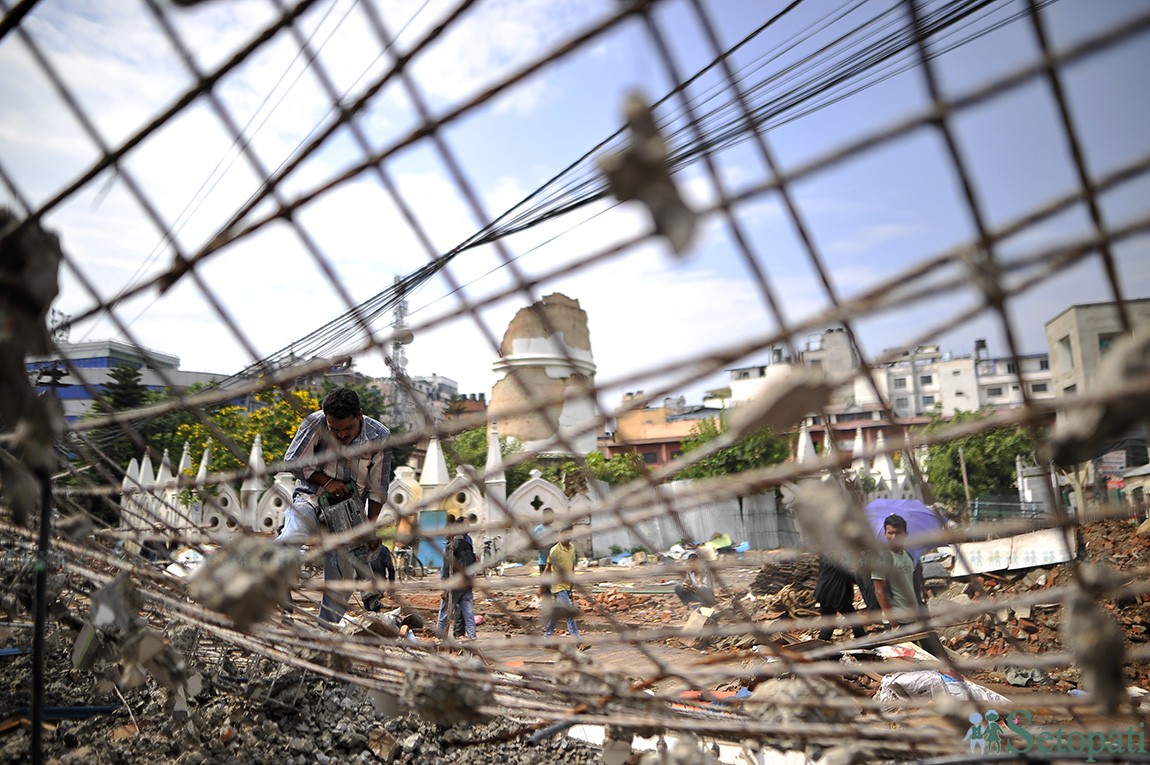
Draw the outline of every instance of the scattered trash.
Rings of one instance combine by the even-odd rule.
[[[1009,699],[985,687],[947,673],[931,669],[892,673],[884,676],[875,698],[885,712],[892,712],[906,706],[908,702],[934,699],[947,696],[962,700],[971,700],[993,704],[1007,705],[1011,703]]]
[[[165,571],[170,574],[179,578],[185,578],[192,575],[199,567],[205,559],[205,555],[199,550],[185,547],[180,549],[173,557],[173,563],[166,567]]]
[[[1004,672],[1006,681],[1013,686],[1024,687],[1031,685],[1040,685],[1048,682],[1049,678],[1046,672],[1039,668],[1032,668],[1010,667]]]

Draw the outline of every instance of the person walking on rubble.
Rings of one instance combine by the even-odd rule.
[[[820,556],[818,574],[813,596],[819,607],[820,614],[825,617],[840,614],[848,618],[855,614],[854,603],[854,592],[856,581],[854,574],[827,556]],[[832,623],[820,629],[818,640],[828,641],[832,639],[835,629]],[[865,626],[859,624],[852,627],[854,638],[863,638],[866,634]]]
[[[914,563],[912,557],[904,548],[904,542],[907,536],[907,523],[901,515],[891,514],[884,519],[884,535],[890,548],[878,553],[876,564],[871,573],[877,600],[889,623],[894,627],[901,626],[902,622],[892,616],[892,612],[915,610],[918,604],[913,583],[914,573]]]
[[[453,623],[455,636],[472,640],[476,639],[476,629],[473,590],[469,581],[458,589],[445,589],[437,620],[437,632],[441,637],[446,636],[449,620]],[[447,537],[443,561],[440,571],[441,579],[446,580],[457,574],[465,571],[477,561],[470,535],[461,528],[454,533],[449,533]],[[462,524],[466,521],[460,516],[449,521],[449,526]]]
[[[554,519],[554,510],[548,507],[542,510],[541,522],[534,527],[533,532],[534,539],[538,541],[547,534]],[[551,547],[545,544],[540,544],[538,558],[538,568],[540,575],[544,572],[547,562],[547,557]]]
[[[323,503],[344,501],[356,495],[366,503],[367,523],[377,519],[385,500],[386,484],[390,475],[391,454],[388,444],[390,432],[382,423],[364,415],[358,395],[351,388],[341,387],[330,391],[323,400],[321,410],[304,417],[284,457],[296,479],[292,503],[285,515],[284,527],[276,539],[277,543],[298,545],[314,539],[320,533]],[[325,553],[324,583],[353,579],[366,574],[365,567],[345,549]],[[325,591],[319,615],[324,622],[335,623],[340,621],[347,609],[349,593]],[[388,556],[377,550],[368,563],[373,574],[387,576]],[[379,594],[364,597],[365,608],[379,610]]]
[[[577,555],[571,538],[573,530],[569,526],[563,530],[558,542],[550,548],[543,575],[551,574],[553,580],[550,586],[552,597],[549,603],[548,618],[544,631],[544,638],[553,635],[558,617],[566,613],[567,631],[571,637],[578,639],[579,635],[575,616],[577,612],[571,598],[572,590],[571,577],[574,571]]]

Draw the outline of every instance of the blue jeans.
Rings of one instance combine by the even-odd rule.
[[[446,636],[449,613],[452,607],[457,613],[461,613],[466,636],[472,639],[476,637],[473,590],[469,589],[446,592],[440,606],[437,622],[437,635]]]
[[[553,595],[555,601],[554,606],[564,606],[573,613],[574,609],[569,590],[560,590]],[[569,635],[575,638],[579,638],[579,634],[574,615],[567,617],[566,624]],[[544,637],[549,637],[554,633],[555,625],[554,611],[551,617],[547,623],[544,630]]]

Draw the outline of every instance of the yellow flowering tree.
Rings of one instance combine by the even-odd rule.
[[[254,405],[250,407],[234,405],[224,406],[206,418],[236,446],[236,452],[226,449],[202,421],[181,424],[177,429],[177,441],[188,441],[193,462],[193,469],[197,469],[208,440],[212,438],[212,455],[209,469],[213,472],[237,471],[247,467],[247,463],[256,435],[260,435],[265,465],[281,461],[303,417],[320,408],[320,403],[314,394],[306,390],[294,390],[286,396],[277,389],[261,391],[254,396]]]

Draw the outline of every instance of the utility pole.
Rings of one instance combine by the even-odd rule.
[[[48,574],[51,545],[51,529],[52,499],[50,475],[46,469],[41,468],[36,471],[41,490],[36,562],[34,566],[35,582],[32,684],[32,711],[31,753],[33,762],[38,765],[43,762],[43,728],[45,720],[45,667],[47,659],[46,634],[48,614]],[[36,383],[47,387],[46,395],[58,399],[58,388],[71,385],[62,381],[69,371],[60,367],[58,361],[53,361],[52,368],[41,369]]]
[[[399,295],[393,309],[392,336],[391,350],[389,357],[392,375],[390,394],[391,411],[389,419],[392,425],[408,429],[412,403],[409,391],[410,383],[405,371],[407,364],[405,347],[413,339],[412,334],[406,327],[406,320],[408,305],[402,286],[402,279],[398,275],[393,278]]]
[[[969,507],[971,499],[968,476],[963,447],[960,446],[958,451],[960,460],[960,466],[966,502]]]

